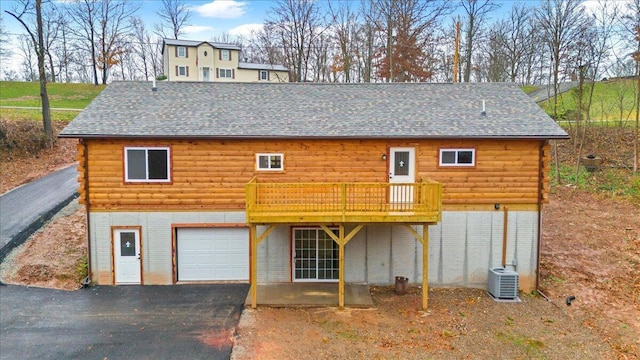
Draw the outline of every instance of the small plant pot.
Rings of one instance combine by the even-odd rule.
[[[588,155],[582,158],[582,162],[585,167],[587,171],[592,172],[599,170],[601,162],[602,159],[600,157],[593,155]]]

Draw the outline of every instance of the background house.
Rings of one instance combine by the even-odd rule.
[[[282,65],[249,63],[241,61],[241,47],[234,44],[219,43],[202,41],[163,39],[163,69],[168,81],[243,82],[289,82],[288,69]]]
[[[564,139],[568,135],[515,85],[494,83],[460,84],[359,84],[159,83],[155,89],[148,82],[112,83],[60,133],[61,137],[79,138],[80,196],[88,211],[91,278],[95,284],[170,284],[195,281],[251,281],[255,283],[331,281],[390,285],[398,275],[429,285],[487,287],[488,269],[508,264],[519,272],[521,290],[536,289],[542,206],[547,200],[549,188],[549,139]]]

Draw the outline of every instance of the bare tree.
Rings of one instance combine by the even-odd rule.
[[[12,52],[8,45],[9,41],[8,35],[4,26],[3,19],[2,15],[0,13],[0,57],[3,58],[7,58],[11,56]]]
[[[178,39],[182,33],[184,28],[188,23],[191,17],[191,9],[181,0],[162,0],[162,8],[156,11],[156,15],[160,18],[161,22],[155,25],[156,33],[163,38],[168,38],[167,33],[170,33],[174,39]]]
[[[284,52],[287,64],[293,69],[293,81],[299,82],[308,80],[308,76],[312,47],[315,46],[317,40],[324,30],[323,24],[323,20],[319,12],[319,6],[317,2],[312,0],[277,0],[271,10],[270,15],[265,25],[267,30],[277,35]]]
[[[35,51],[35,47],[31,38],[27,35],[19,35],[18,38],[18,47],[20,54],[22,57],[21,68],[21,72],[23,81],[37,81],[37,57]]]
[[[622,19],[622,23],[626,31],[625,34],[626,42],[630,45],[628,49],[635,49],[629,56],[635,61],[635,77],[637,81],[635,103],[636,115],[635,119],[634,140],[633,138],[634,148],[633,171],[638,172],[640,152],[639,146],[638,144],[640,140],[638,132],[640,125],[640,0],[633,0],[626,4],[626,14]]]
[[[96,43],[97,31],[99,24],[100,4],[100,0],[74,0],[68,11],[69,16],[73,21],[75,26],[70,29],[79,42],[80,48],[89,54],[91,62],[91,70],[95,86],[99,84],[98,71],[98,57]]]
[[[459,5],[464,9],[466,18],[464,22],[465,41],[463,82],[469,82],[472,69],[472,61],[475,44],[486,22],[489,13],[498,8],[500,6],[491,0],[461,0]]]
[[[329,12],[331,19],[331,24],[334,41],[337,45],[338,49],[338,53],[333,56],[331,69],[336,81],[339,72],[342,76],[343,82],[352,82],[352,68],[354,67],[356,54],[356,43],[359,33],[362,28],[358,22],[358,16],[351,6],[352,2],[347,1],[329,2]]]
[[[587,26],[587,19],[584,13],[584,9],[581,4],[581,0],[544,0],[535,13],[543,34],[545,46],[549,49],[552,63],[551,74],[552,79],[553,93],[557,95],[560,78],[560,70],[569,57],[568,54],[573,51],[580,34]],[[557,121],[557,97],[554,97],[553,112],[554,117]]]
[[[102,72],[102,83],[106,84],[108,79],[109,69],[113,66],[118,64],[118,60],[123,52],[127,51],[122,45],[122,40],[126,37],[132,26],[130,19],[138,10],[141,5],[122,0],[102,0],[100,9],[99,30],[99,48],[98,67]]]
[[[47,147],[52,147],[55,140],[52,125],[49,100],[47,90],[47,80],[45,70],[45,48],[43,31],[42,4],[42,0],[35,0],[35,2],[28,0],[22,0],[19,2],[20,8],[13,12],[5,11],[10,15],[14,17],[20,23],[31,38],[33,44],[37,55],[40,87],[40,94],[42,105],[42,114],[45,139],[45,143]],[[27,18],[35,15],[35,33],[29,25]],[[50,4],[48,1],[46,4]]]
[[[512,7],[506,19],[498,21],[493,25],[490,37],[490,41],[495,42],[494,47],[502,55],[505,62],[502,67],[507,79],[511,82],[518,82],[522,85],[527,84],[530,79],[527,79],[526,70],[532,68],[531,60],[536,50],[534,46],[534,37],[536,30],[533,24],[531,14],[532,10],[525,5]]]

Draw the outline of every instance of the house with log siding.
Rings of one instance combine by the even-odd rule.
[[[397,275],[423,286],[487,287],[489,269],[506,265],[518,272],[521,291],[537,289],[542,210],[549,193],[550,140],[567,138],[567,134],[515,85],[496,83],[431,84],[427,83],[361,84],[163,82],[113,82],[61,132],[60,137],[78,138],[79,193],[88,215],[90,277],[94,284],[178,284],[200,282],[237,281],[251,283],[252,306],[256,306],[257,283],[338,282],[340,307],[344,305],[344,283],[393,284]],[[427,306],[428,291],[423,291],[423,307]]]

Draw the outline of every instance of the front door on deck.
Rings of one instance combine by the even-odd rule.
[[[393,204],[409,204],[413,203],[413,185],[406,185],[415,183],[415,148],[411,147],[392,147],[390,150],[389,175],[389,182],[392,184],[404,184],[402,185],[390,185],[390,202]]]
[[[141,284],[140,237],[138,229],[118,229],[114,231],[114,248],[115,284]]]
[[[311,281],[324,282],[331,282],[339,280],[339,249],[337,244],[322,228],[293,228],[293,235],[293,280],[295,282],[307,282]],[[336,235],[338,230],[333,230]]]

